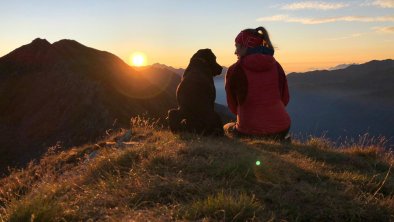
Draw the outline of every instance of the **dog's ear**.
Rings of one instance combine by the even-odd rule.
[[[201,49],[196,52],[192,57],[192,59],[197,58],[203,59],[208,62],[216,59],[216,58],[211,49],[205,48],[207,49]]]
[[[212,51],[211,49],[207,48],[205,49],[201,49],[196,52],[191,59],[191,60],[197,58],[204,60],[209,66],[212,72],[212,74],[213,76],[220,75],[222,71],[222,67],[216,62],[216,57]]]
[[[212,71],[212,75],[215,76],[220,75],[222,71],[222,66],[218,64],[216,60],[216,56],[214,54],[211,49],[205,49],[204,53],[205,52],[206,53],[205,56],[206,61],[208,62],[210,66]]]
[[[216,61],[216,57],[212,51],[211,49],[203,49],[205,50],[204,53],[204,57],[208,62],[215,61]]]

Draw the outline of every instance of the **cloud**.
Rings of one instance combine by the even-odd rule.
[[[273,15],[275,16],[264,17],[258,18],[257,21],[265,22],[266,21],[281,21],[294,23],[298,23],[311,25],[316,24],[330,23],[343,21],[348,22],[394,22],[394,16],[380,16],[376,17],[362,16],[340,16],[336,17],[316,18],[309,18],[291,17],[287,15]]]
[[[365,35],[368,33],[355,33],[345,36],[333,38],[328,38],[324,40],[333,41],[342,40],[346,39],[350,39],[360,37]]]
[[[315,1],[302,1],[304,2],[299,2],[288,4],[282,6],[281,9],[286,10],[301,10],[306,9],[325,10],[331,10],[343,8],[347,7],[350,5],[343,3],[334,3]]]
[[[257,21],[285,21],[290,18],[289,17],[288,15],[283,15],[279,14],[281,15],[275,15],[267,17],[262,17],[257,19]]]
[[[374,27],[373,30],[377,31],[375,32],[386,33],[392,33],[393,35],[394,31],[394,26],[390,26],[392,27]]]
[[[394,0],[373,0],[372,1],[368,1],[365,3],[361,5],[363,6],[376,6],[382,8],[394,8]]]
[[[356,38],[364,36],[370,34],[370,32],[366,33],[355,33],[340,37],[332,38],[328,38],[323,40],[334,41],[348,39]],[[394,34],[394,26],[390,26],[392,27],[374,27],[372,28],[375,32],[389,34]]]

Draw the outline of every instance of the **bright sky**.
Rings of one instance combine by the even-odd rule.
[[[65,1],[33,0],[29,1],[17,0],[0,0],[0,57],[22,45],[27,44],[37,37],[44,38],[51,42],[66,38],[75,40],[87,46],[111,52],[130,64],[130,55],[136,52],[144,52],[148,64],[160,63],[177,67],[186,67],[192,55],[200,48],[211,48],[216,55],[221,65],[228,66],[237,60],[234,54],[234,38],[242,29],[263,26],[270,32],[272,42],[277,49],[275,56],[287,72],[326,68],[346,63],[360,63],[375,59],[394,59],[394,0],[315,1],[267,0],[138,0],[69,0]]]

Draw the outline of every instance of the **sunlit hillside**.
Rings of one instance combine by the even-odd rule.
[[[305,143],[294,141],[291,145],[256,139],[238,139],[229,137],[217,138],[203,137],[189,134],[175,135],[144,120],[134,118],[132,132],[126,129],[116,132],[106,139],[98,142],[68,149],[54,146],[40,161],[31,163],[27,168],[13,171],[10,176],[0,180],[0,220],[11,221],[129,221],[169,221],[173,220],[236,221],[394,221],[394,179],[392,166],[394,162],[393,156],[384,152],[377,145],[366,146],[362,144],[333,149],[325,139],[312,138]]]

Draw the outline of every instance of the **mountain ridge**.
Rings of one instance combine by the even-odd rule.
[[[346,138],[352,138],[356,139],[363,135],[369,134],[370,137],[385,137],[388,141],[387,147],[394,147],[394,131],[391,126],[394,124],[394,115],[393,115],[394,103],[394,60],[390,59],[380,61],[376,59],[363,64],[350,66],[344,69],[331,71],[315,71],[304,73],[292,73],[287,76],[290,90],[291,100],[287,110],[293,118],[292,132],[301,132],[305,135],[320,136],[325,135],[332,140],[340,142]]]
[[[361,69],[356,68],[361,66],[361,67],[373,65],[381,65],[381,63],[392,63],[394,60],[392,59],[386,59],[382,60],[371,60],[367,62],[359,64],[354,64],[356,63],[350,64],[346,68],[340,69],[329,70],[331,69],[316,70],[303,72],[292,72],[286,75],[297,75],[312,74],[318,72],[330,72],[341,71],[339,72],[345,71],[349,71],[349,69],[356,69],[357,71]],[[339,65],[340,66],[344,64]]]

